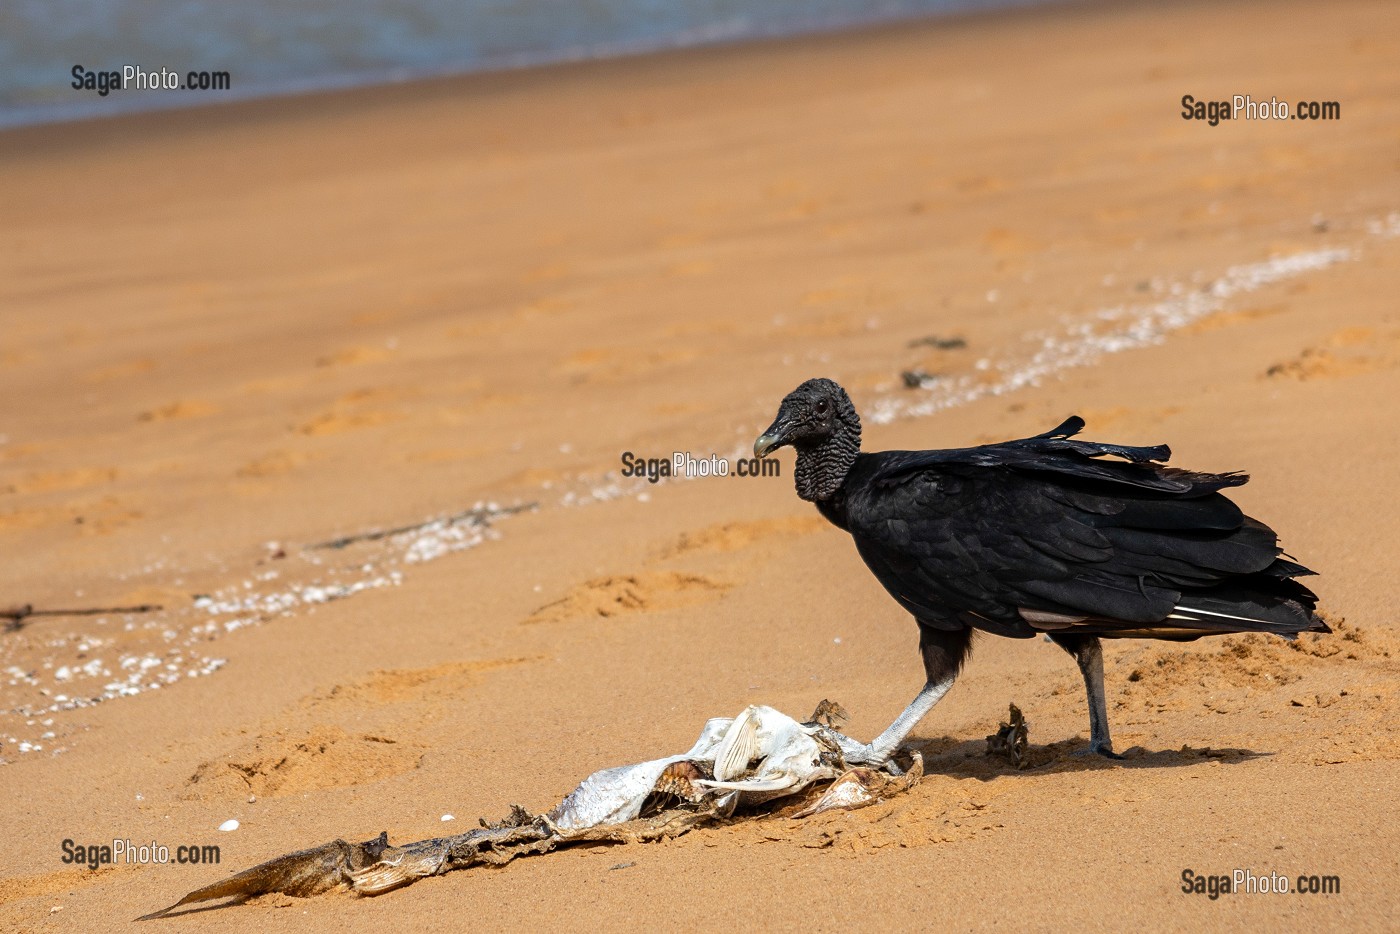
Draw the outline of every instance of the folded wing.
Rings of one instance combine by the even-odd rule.
[[[1167,447],[1134,447],[1073,441],[1083,421],[1075,419],[1036,438],[966,449],[862,455],[847,482],[846,522],[866,563],[895,598],[926,625],[950,629],[970,626],[1003,635],[1028,637],[1040,632],[1072,631],[1098,635],[1189,639],[1214,632],[1266,631],[1287,634],[1327,628],[1313,613],[1317,597],[1292,578],[1312,572],[1282,557],[1275,532],[1246,515],[1220,491],[1248,481],[1241,473],[1207,474],[1166,467]]]

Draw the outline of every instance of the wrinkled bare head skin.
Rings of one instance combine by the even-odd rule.
[[[816,378],[803,383],[783,399],[774,423],[755,441],[755,453],[759,458],[783,446],[792,446],[797,452],[795,484],[799,497],[808,501],[828,500],[838,490],[860,451],[861,424],[853,404],[843,388],[830,379]]]

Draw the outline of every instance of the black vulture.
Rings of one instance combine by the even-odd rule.
[[[860,556],[888,592],[918,623],[927,684],[895,722],[869,745],[867,761],[882,765],[952,684],[969,653],[974,629],[1017,639],[1044,633],[1075,658],[1085,681],[1090,717],[1090,751],[1114,758],[1104,694],[1101,638],[1142,638],[1187,641],[1208,635],[1263,631],[1293,638],[1297,633],[1331,631],[1314,612],[1317,597],[1294,578],[1314,573],[1282,555],[1274,530],[1245,514],[1220,491],[1246,483],[1246,473],[1201,473],[1166,466],[1168,446],[1136,447],[1072,440],[1085,424],[1077,416],[1036,437],[962,449],[861,453],[861,422],[845,390],[829,378],[807,380],[783,400],[774,423],[754,442],[757,457],[789,444],[796,449],[795,485],[799,496],[852,536]]]

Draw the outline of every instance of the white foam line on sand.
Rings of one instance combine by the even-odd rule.
[[[1288,255],[1254,263],[1229,267],[1221,277],[1201,288],[1175,283],[1165,289],[1168,296],[1150,303],[1110,307],[1066,325],[1056,332],[1026,335],[1041,345],[1027,357],[979,360],[978,370],[997,374],[991,378],[968,376],[933,383],[913,398],[908,395],[887,395],[876,399],[866,418],[873,424],[887,424],[897,419],[921,417],[990,396],[998,396],[1042,384],[1047,378],[1073,368],[1092,365],[1107,355],[1162,343],[1170,333],[1225,309],[1230,299],[1288,279],[1354,259],[1358,252],[1349,247],[1334,247]]]
[[[880,395],[872,402],[865,417],[872,424],[887,424],[898,419],[923,417],[990,396],[999,396],[1036,386],[1066,370],[1094,364],[1107,355],[1162,343],[1172,332],[1226,309],[1231,299],[1286,280],[1358,258],[1359,250],[1353,247],[1335,246],[1229,267],[1219,278],[1202,286],[1176,282],[1157,288],[1167,296],[1152,302],[1106,308],[1065,324],[1056,332],[1031,332],[1025,340],[1040,345],[1028,355],[1013,350],[1001,359],[987,358],[978,362],[979,373],[993,372],[993,377],[971,375],[926,383],[917,394],[905,393]],[[579,475],[558,499],[559,506],[579,506],[631,497],[649,498],[649,488],[692,477],[662,477],[657,485],[642,478],[623,478],[614,470],[598,475]],[[1364,223],[1366,233],[1388,239],[1400,237],[1400,211]],[[729,460],[749,456],[746,445],[731,450]]]
[[[1359,249],[1339,245],[1231,267],[1205,287],[1174,283],[1160,290],[1167,296],[1151,303],[1114,306],[1065,324],[1057,331],[1026,335],[1039,346],[1031,354],[979,361],[979,371],[998,374],[992,379],[970,377],[934,382],[917,393],[879,396],[870,408],[866,420],[875,424],[931,415],[948,408],[1033,387],[1066,370],[1094,364],[1108,354],[1160,344],[1174,331],[1225,309],[1231,298],[1359,257]],[[279,577],[271,573],[205,598],[176,615],[198,612],[210,621],[186,628],[185,648],[246,626],[332,600],[402,583],[402,571],[379,572],[380,567],[424,562],[476,546],[497,535],[488,523],[455,523],[445,519],[389,538],[375,560],[328,572],[333,576],[347,575],[349,581],[270,587],[257,586]],[[44,700],[38,707],[24,705],[3,713],[24,716],[30,728],[53,725],[43,715],[133,695],[186,678],[212,674],[226,663],[194,652],[188,657],[174,644],[164,658],[151,654],[120,659],[126,676],[84,696],[55,695],[49,688],[39,688]],[[600,477],[578,476],[557,501],[560,506],[577,506],[626,498],[647,499],[654,484],[606,472]],[[43,752],[55,733],[47,731],[31,740],[0,734],[0,765],[6,761],[5,752]],[[1367,234],[1383,239],[1400,238],[1400,211],[1364,223]],[[9,685],[40,686],[36,674],[11,667]],[[54,678],[55,684],[77,677],[76,669],[59,667],[69,678]],[[146,625],[172,626],[168,619],[147,621]],[[733,451],[731,459],[748,455],[743,445]],[[106,668],[82,675],[111,677]],[[166,629],[170,642],[177,638],[174,629]],[[478,504],[495,513],[493,504]],[[55,667],[51,658],[44,669]]]
[[[14,727],[0,735],[0,764],[6,763],[8,753],[63,753],[68,747],[59,744],[47,715],[82,708],[163,688],[184,679],[210,675],[226,665],[226,660],[203,653],[210,642],[241,629],[373,590],[401,585],[404,575],[401,566],[426,563],[455,552],[473,548],[498,536],[493,524],[521,510],[517,507],[502,508],[493,502],[481,502],[465,516],[437,518],[416,527],[351,546],[354,551],[299,552],[304,561],[286,559],[275,569],[257,572],[244,581],[196,598],[191,605],[138,618],[122,615],[123,631],[159,630],[162,647],[120,655],[117,674],[99,658],[81,662],[71,659],[75,648],[66,636],[49,642],[54,652],[29,671],[12,665],[5,670],[9,686],[34,688],[37,698],[0,713],[22,719],[27,731]],[[77,645],[78,657],[114,641],[90,633]],[[326,565],[324,555],[344,554],[339,564]],[[105,627],[109,621],[99,616],[91,625]],[[293,581],[286,578],[310,576],[310,580]]]

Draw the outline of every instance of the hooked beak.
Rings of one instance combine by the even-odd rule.
[[[786,427],[781,416],[762,434],[755,440],[754,451],[756,457],[762,458],[774,450],[789,443],[786,433]]]

